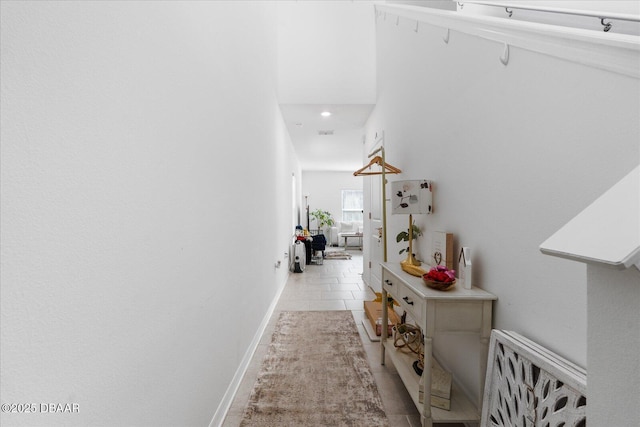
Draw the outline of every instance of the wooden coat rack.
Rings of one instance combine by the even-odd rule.
[[[386,213],[386,174],[397,174],[401,173],[401,170],[385,162],[385,157],[384,148],[382,145],[377,149],[368,155],[369,159],[380,151],[381,155],[373,157],[367,165],[353,173],[354,176],[378,175],[382,175],[382,220],[384,256],[383,261],[387,263],[387,236]],[[375,165],[380,166],[381,170],[379,171],[373,171],[367,170]]]
[[[369,158],[373,157],[367,165],[360,169],[354,172],[354,176],[378,175],[382,175],[382,209],[383,253],[383,260],[386,264],[388,260],[387,253],[387,229],[386,218],[387,214],[386,209],[386,173],[395,174],[401,173],[401,170],[391,165],[386,163],[385,158],[383,135],[382,138],[376,140],[376,144],[381,141],[380,147],[368,155]],[[388,317],[387,310],[383,310],[382,319],[382,325],[388,325]],[[375,165],[380,166],[381,171],[368,171],[366,170]],[[382,297],[386,305],[387,293],[381,284],[382,293]],[[382,360],[384,360],[385,346],[381,345],[381,352]],[[383,328],[383,337],[386,337],[386,329]],[[381,156],[372,157],[380,152]]]

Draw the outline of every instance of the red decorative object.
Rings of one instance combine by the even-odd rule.
[[[427,273],[423,275],[423,279],[428,287],[439,290],[448,290],[452,288],[455,284],[456,280],[455,275],[455,270],[448,269],[448,268],[442,265],[437,265],[439,266],[432,267]]]

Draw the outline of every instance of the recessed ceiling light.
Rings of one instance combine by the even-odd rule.
[[[321,113],[321,116],[326,117],[327,117],[331,116],[331,113],[329,111],[325,111]]]

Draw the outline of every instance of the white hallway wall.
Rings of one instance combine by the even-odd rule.
[[[588,396],[589,402],[587,415],[590,425],[603,425],[619,426],[628,425],[630,420],[640,420],[640,408],[637,404],[637,393],[640,388],[640,359],[638,355],[640,348],[640,334],[638,330],[640,323],[640,272],[633,267],[624,271],[613,271],[609,268],[587,265],[588,304],[588,365]]]
[[[324,0],[306,0],[278,2],[278,96],[281,104],[370,104],[375,102],[375,30],[373,24],[374,0],[360,0],[356,2],[348,0],[336,0],[328,2]]]
[[[363,181],[362,177],[355,177],[352,172],[323,171],[303,171],[302,176],[303,195],[308,193],[309,199],[310,212],[319,209],[330,212],[335,221],[342,221],[342,209],[341,190],[363,190]],[[311,217],[311,228],[315,229],[315,220]],[[302,217],[303,227],[306,227],[306,219],[304,214]],[[305,202],[303,196],[302,203],[303,207]]]
[[[2,403],[77,403],[81,412],[72,414],[1,414],[1,425],[208,426],[270,305],[287,278],[286,268],[276,269],[273,264],[284,257],[293,225],[291,175],[301,176],[280,115],[275,92],[277,52],[273,2],[2,2],[2,48],[1,221],[2,238],[1,307]],[[245,231],[258,223],[270,225],[260,228],[260,245],[247,243]]]
[[[453,31],[448,44],[443,42],[444,29],[423,24],[416,34],[414,21],[378,18],[378,102],[367,127],[367,143],[371,145],[375,132],[385,131],[387,161],[404,171],[392,180],[428,178],[434,181],[434,215],[413,217],[425,231],[443,230],[454,233],[455,249],[469,245],[473,253],[475,284],[499,296],[494,306],[494,327],[518,332],[585,367],[587,365],[586,266],[541,255],[537,246],[638,164],[640,156],[640,89],[639,80],[512,47],[508,67],[498,61],[502,51],[499,44]],[[454,341],[438,340],[435,348],[447,365],[452,367],[468,388],[478,383],[467,356],[469,347]],[[400,261],[393,238],[406,224],[406,217],[389,215],[390,261]],[[421,259],[428,259],[430,238],[420,238],[417,245]]]

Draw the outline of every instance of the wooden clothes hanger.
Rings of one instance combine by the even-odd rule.
[[[382,175],[382,224],[383,246],[383,261],[388,262],[387,251],[387,245],[386,204],[386,186],[387,182],[386,178],[386,174],[397,174],[401,173],[401,170],[385,162],[384,139],[384,135],[379,139],[376,132],[376,145],[379,141],[381,146],[368,155],[369,159],[377,153],[381,152],[383,156],[375,155],[367,165],[353,173],[354,176],[373,175]],[[371,172],[373,171],[364,171],[374,165],[381,166],[381,171]],[[387,322],[386,311],[383,315],[383,322]],[[382,346],[383,355],[384,353],[384,346]]]
[[[382,157],[378,156],[374,156],[371,160],[367,165],[353,173],[354,176],[373,175],[380,175],[384,173],[397,174],[401,173],[401,170],[383,161]],[[384,167],[385,171],[364,171],[367,169],[376,164],[382,167]]]

